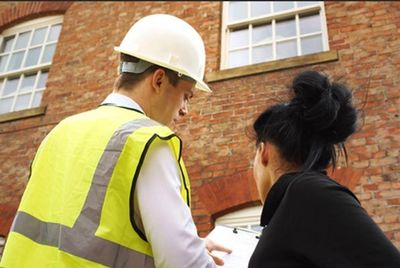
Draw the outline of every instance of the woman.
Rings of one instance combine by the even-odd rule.
[[[344,142],[356,130],[357,113],[351,102],[351,93],[345,86],[332,82],[323,74],[313,71],[307,71],[298,75],[293,82],[294,98],[288,103],[274,105],[265,111],[256,119],[254,126],[257,148],[254,164],[254,175],[259,194],[264,204],[260,224],[265,227],[259,242],[249,262],[250,268],[265,267],[338,267],[342,268],[347,267],[355,268],[360,267],[400,267],[400,253],[369,216],[361,206],[357,198],[351,191],[329,178],[324,170],[330,165],[335,166],[338,152],[346,154]]]

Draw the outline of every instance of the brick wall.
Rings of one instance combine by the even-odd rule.
[[[214,218],[227,212],[259,202],[251,172],[255,144],[247,135],[247,129],[258,114],[268,105],[277,100],[285,99],[288,85],[292,77],[300,71],[309,68],[325,71],[335,78],[342,78],[353,90],[356,102],[362,113],[360,131],[352,137],[348,144],[349,166],[338,171],[334,177],[341,178],[347,175],[343,183],[352,188],[368,212],[396,245],[400,248],[400,76],[398,68],[400,64],[400,2],[325,2],[330,49],[339,53],[339,61],[254,75],[211,83],[213,94],[197,93],[190,106],[190,115],[175,128],[184,141],[184,155],[191,179],[193,191],[193,214],[200,233],[205,234],[212,228]],[[41,141],[57,122],[69,115],[95,107],[111,90],[117,67],[117,53],[113,52],[113,47],[119,43],[133,22],[146,15],[157,13],[170,13],[185,19],[199,31],[205,42],[207,50],[207,72],[219,71],[222,2],[86,2],[60,3],[49,8],[43,4],[40,12],[33,4],[1,2],[0,7],[0,19],[10,17],[0,25],[0,30],[34,16],[28,12],[44,14],[65,11],[63,26],[43,100],[48,109],[44,116],[25,119],[0,124],[0,235],[6,235],[27,180],[30,162]],[[11,11],[25,6],[25,11]]]

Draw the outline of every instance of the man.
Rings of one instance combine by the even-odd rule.
[[[159,14],[145,17],[132,26],[120,45],[114,49],[121,53],[120,75],[115,83],[114,91],[97,109],[66,118],[53,129],[41,144],[33,162],[31,176],[9,235],[0,267],[7,267],[216,267],[213,258],[218,265],[223,261],[211,255],[212,250],[230,251],[208,240],[199,238],[190,213],[190,190],[188,177],[181,156],[182,147],[181,140],[166,126],[186,114],[188,101],[194,95],[194,87],[207,91],[211,91],[202,80],[205,67],[205,50],[201,37],[189,24],[173,16]]]

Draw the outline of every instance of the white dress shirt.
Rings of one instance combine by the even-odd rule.
[[[136,183],[134,198],[135,211],[141,219],[141,223],[144,227],[146,236],[152,248],[155,266],[165,268],[207,268],[216,267],[214,262],[210,256],[206,253],[204,241],[198,237],[197,230],[192,218],[190,210],[182,198],[181,193],[181,185],[178,166],[168,145],[164,142],[160,142],[156,139],[151,145],[147,153]],[[138,104],[128,97],[117,93],[112,93],[104,100],[102,104],[113,104],[138,110],[144,112]]]

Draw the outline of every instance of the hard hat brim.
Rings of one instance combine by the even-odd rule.
[[[211,93],[212,91],[206,83],[201,80],[196,80],[196,82],[197,82],[195,87],[200,90],[203,91]]]

